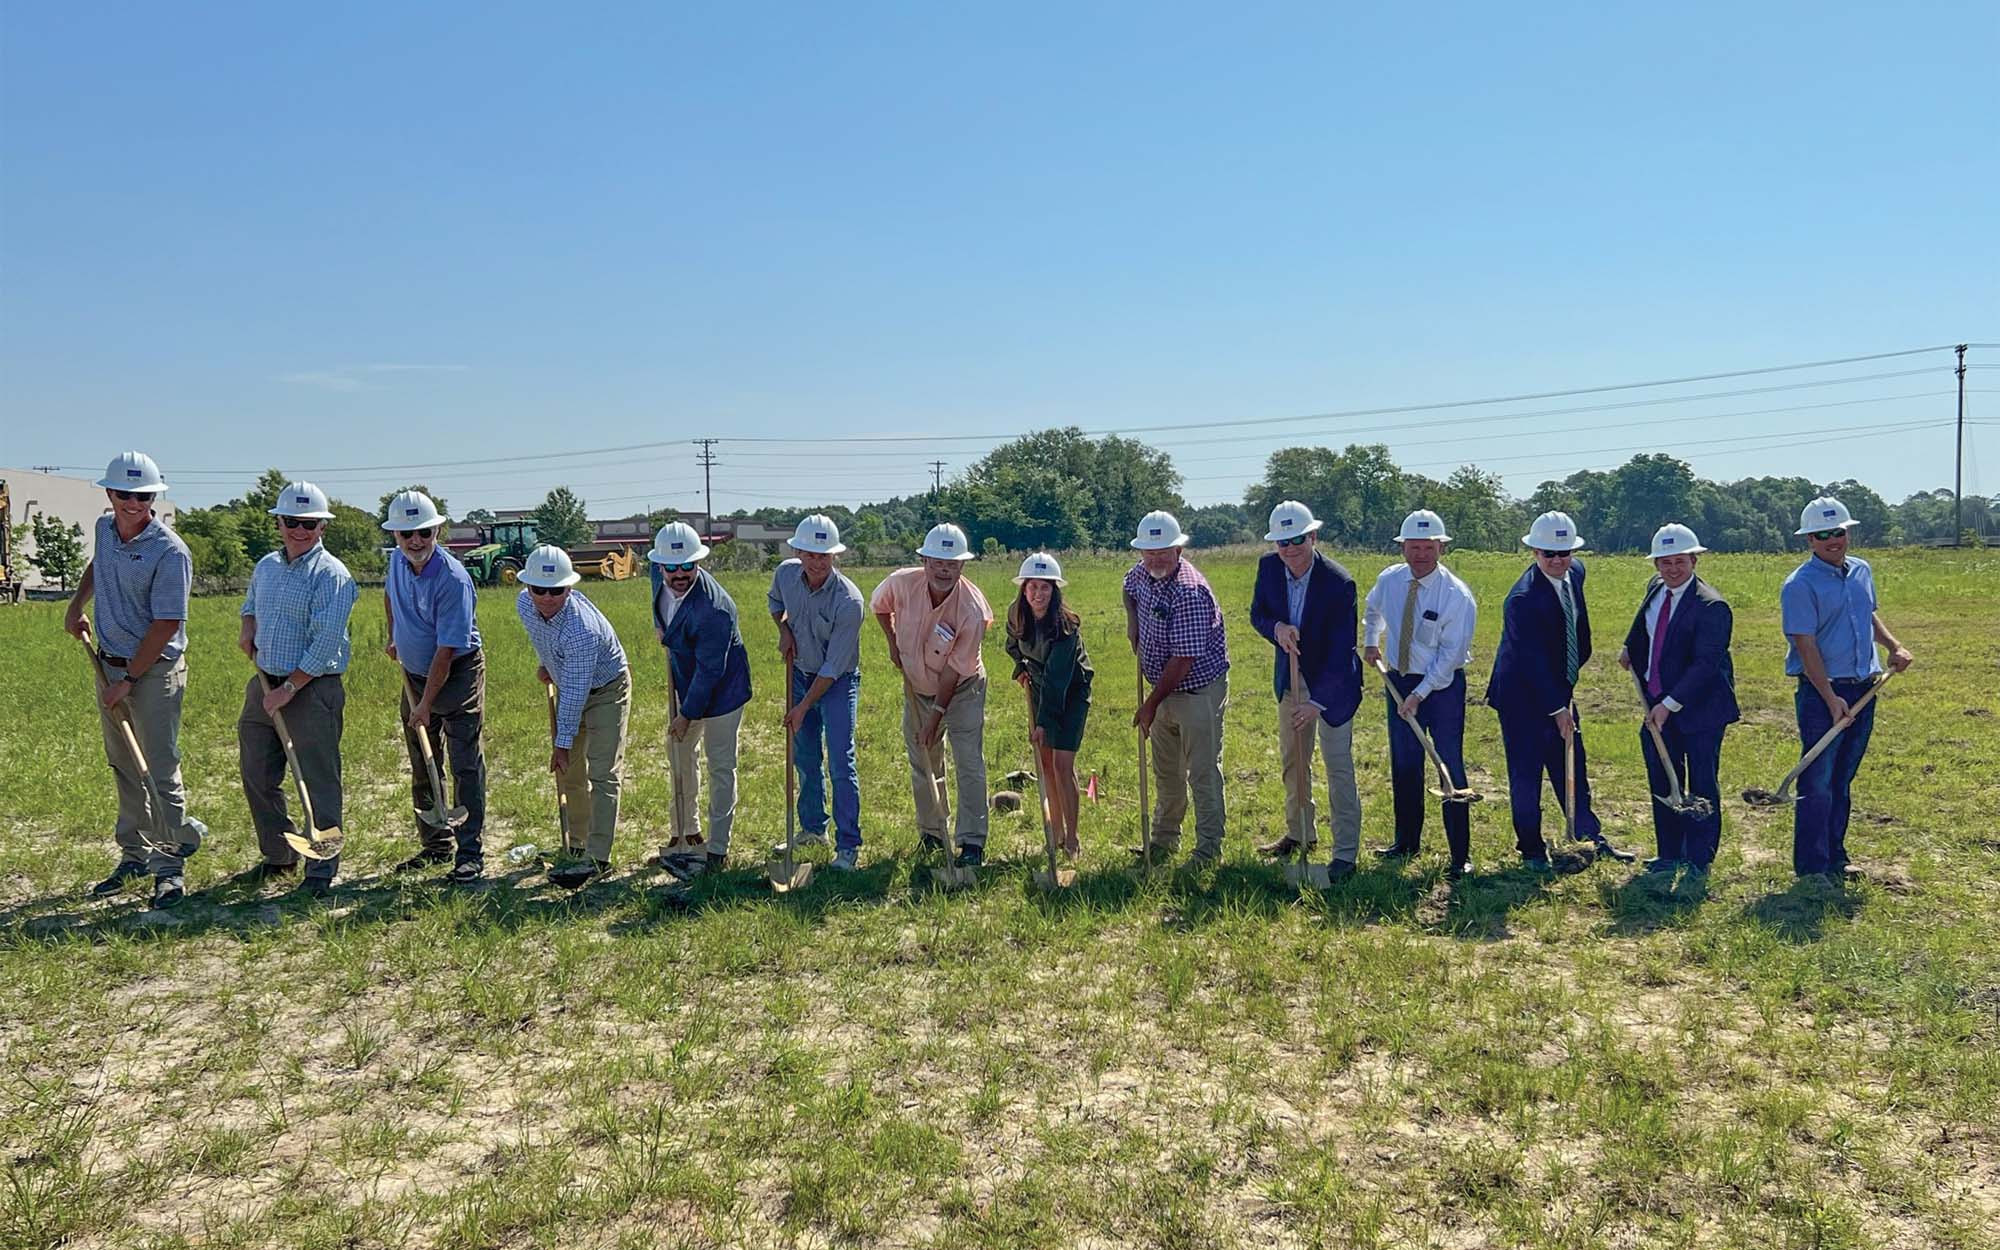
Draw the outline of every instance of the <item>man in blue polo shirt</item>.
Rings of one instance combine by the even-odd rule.
[[[1782,627],[1789,642],[1785,673],[1796,678],[1795,707],[1802,742],[1809,748],[1835,724],[1852,720],[1839,739],[1797,778],[1793,864],[1798,877],[1822,875],[1838,880],[1860,874],[1848,862],[1845,840],[1851,808],[1849,791],[1870,739],[1877,706],[1872,702],[1855,715],[1848,710],[1883,671],[1876,644],[1889,648],[1889,666],[1899,673],[1912,663],[1912,653],[1893,636],[1879,614],[1871,568],[1865,560],[1848,555],[1849,533],[1856,527],[1845,505],[1833,497],[1820,497],[1805,506],[1797,534],[1806,538],[1812,556],[1787,577],[1781,591]]]
[[[114,458],[98,485],[105,488],[112,510],[97,520],[93,561],[87,565],[65,616],[65,628],[78,638],[91,639],[91,623],[83,608],[96,598],[96,649],[107,684],[99,711],[108,759],[117,781],[118,815],[114,835],[121,857],[111,874],[92,888],[101,897],[119,892],[127,880],[150,872],[154,878],[153,906],[168,907],[184,896],[183,861],[199,848],[206,826],[186,815],[178,738],[188,668],[184,659],[191,576],[189,548],[157,519],[152,504],[168,489],[154,460],[133,450]],[[122,705],[167,811],[150,813],[145,786],[116,720]]]
[[[451,881],[462,884],[477,880],[483,872],[482,834],[485,811],[485,771],[482,750],[484,659],[476,617],[476,590],[461,562],[437,545],[446,520],[424,492],[406,489],[391,500],[383,527],[394,535],[400,557],[390,561],[385,588],[388,633],[387,654],[400,662],[408,707],[398,704],[412,770],[412,796],[419,851],[395,867],[407,872],[452,860]],[[416,733],[426,734],[434,760],[445,762],[448,743],[455,804],[467,813],[457,828],[438,828],[424,820],[443,800],[432,792],[431,771],[423,762]]]
[[[283,835],[296,827],[288,811],[284,785],[287,760],[273,715],[282,712],[296,752],[300,778],[319,828],[338,828],[342,815],[341,739],[344,727],[344,674],[351,657],[347,624],[359,591],[347,567],[321,545],[326,522],[333,518],[325,493],[310,482],[288,482],[270,513],[277,518],[281,546],[257,562],[241,612],[239,647],[262,672],[249,680],[237,726],[242,782],[264,859],[241,879],[259,885],[297,871],[299,858]],[[338,855],[309,862],[298,890],[307,897],[325,896],[338,869]]]

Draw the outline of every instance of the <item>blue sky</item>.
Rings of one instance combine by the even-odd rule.
[[[12,5],[0,30],[0,463],[94,466],[130,443],[153,450],[185,505],[238,494],[249,470],[276,463],[359,503],[419,477],[464,508],[526,504],[567,482],[603,516],[651,504],[700,507],[692,438],[913,436],[894,443],[729,442],[717,446],[716,507],[866,500],[917,490],[1009,434],[1046,426],[1212,425],[1141,436],[1174,453],[1192,501],[1237,500],[1275,446],[1385,440],[1404,463],[1440,477],[1464,460],[1504,472],[1510,491],[1648,449],[1677,451],[1712,478],[1773,472],[1866,479],[1892,498],[1951,480],[1949,354],[1603,396],[1599,401],[1713,395],[1642,408],[1503,419],[1593,399],[1229,429],[1218,423],[1650,380],[1967,341],[2000,342],[2000,116],[1990,58],[2000,20],[1990,3],[1830,12],[1823,6],[1458,6],[850,5]],[[1972,426],[1968,487],[2000,492],[2000,430]],[[1969,412],[1991,420],[2000,370],[1973,371]],[[480,464],[649,443],[663,448]]]

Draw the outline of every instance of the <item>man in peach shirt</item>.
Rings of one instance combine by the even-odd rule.
[[[986,681],[981,654],[982,640],[994,617],[980,589],[963,577],[964,562],[973,559],[964,530],[946,522],[932,527],[919,551],[921,566],[894,571],[875,588],[869,604],[887,639],[890,659],[904,676],[905,699],[902,723],[919,829],[925,849],[944,847],[944,828],[952,813],[944,789],[944,739],[948,736],[957,778],[959,807],[956,827],[957,867],[975,867],[982,863],[988,828],[983,733]]]

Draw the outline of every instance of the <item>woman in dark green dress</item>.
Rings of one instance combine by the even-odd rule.
[[[1057,844],[1072,857],[1079,852],[1078,825],[1079,795],[1074,763],[1088,715],[1093,674],[1081,636],[1079,615],[1063,603],[1061,588],[1066,584],[1058,561],[1046,552],[1028,556],[1014,580],[1020,590],[1006,617],[1006,652],[1017,662],[1013,678],[1029,691],[1033,715],[1031,742],[1038,753]]]

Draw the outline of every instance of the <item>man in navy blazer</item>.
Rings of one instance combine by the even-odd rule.
[[[1535,562],[1511,588],[1504,603],[1502,633],[1487,691],[1487,702],[1498,712],[1508,769],[1511,811],[1519,850],[1527,866],[1540,872],[1549,869],[1549,850],[1541,832],[1541,781],[1545,773],[1560,802],[1564,791],[1565,741],[1574,738],[1576,772],[1575,837],[1608,848],[1591,803],[1584,746],[1572,701],[1579,670],[1591,655],[1590,623],[1584,596],[1585,567],[1573,554],[1583,543],[1570,516],[1550,511],[1537,517],[1522,542],[1534,550]]]
[[[1671,872],[1684,863],[1697,872],[1706,872],[1717,853],[1721,828],[1719,756],[1726,727],[1741,717],[1734,691],[1730,650],[1734,618],[1727,601],[1694,573],[1698,555],[1706,550],[1688,526],[1668,523],[1654,534],[1650,552],[1657,574],[1650,582],[1617,659],[1621,667],[1638,673],[1648,708],[1647,719],[1660,730],[1670,759],[1663,761],[1643,726],[1641,747],[1652,789],[1657,856],[1647,861],[1648,872]],[[1667,768],[1672,766],[1686,797],[1706,799],[1710,808],[1704,816],[1677,811],[1656,797],[1667,790]]]
[[[673,788],[670,836],[657,861],[669,872],[684,879],[726,864],[736,797],[737,740],[743,709],[752,694],[747,653],[740,634],[736,604],[714,578],[698,564],[710,552],[691,526],[677,520],[661,528],[649,557],[655,635],[665,648],[677,707],[669,726],[669,759]],[[706,751],[710,778],[706,839],[698,809],[701,787],[698,756]]]
[[[1258,850],[1269,857],[1309,856],[1316,841],[1316,812],[1309,785],[1310,753],[1299,749],[1304,732],[1314,725],[1327,772],[1333,843],[1328,873],[1333,880],[1352,875],[1359,852],[1361,813],[1352,754],[1352,720],[1361,698],[1361,669],[1357,648],[1357,593],[1354,579],[1342,565],[1316,550],[1316,531],[1322,526],[1304,503],[1286,500],[1271,511],[1267,538],[1276,548],[1259,560],[1251,610],[1252,627],[1275,646],[1274,689],[1280,703],[1280,760],[1285,779],[1287,833]],[[1288,705],[1291,655],[1297,655],[1306,702]]]

